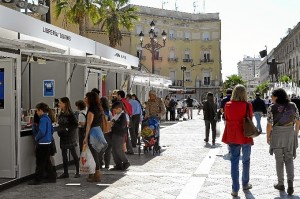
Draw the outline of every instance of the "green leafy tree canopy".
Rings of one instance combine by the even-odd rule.
[[[241,84],[245,86],[246,84],[242,79],[242,77],[235,74],[234,74],[230,76],[225,77],[227,78],[224,83],[223,86],[223,92],[226,93],[226,90],[230,88],[233,89],[236,85]]]

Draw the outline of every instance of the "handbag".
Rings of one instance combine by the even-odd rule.
[[[260,133],[253,123],[252,119],[250,117],[249,105],[247,102],[246,109],[246,115],[244,119],[243,120],[243,128],[244,136],[250,138],[250,137],[252,138],[256,137],[260,135]]]
[[[108,121],[108,117],[104,114],[101,114],[101,122],[100,126],[104,134],[107,133],[108,133],[112,130],[111,129],[110,125]]]

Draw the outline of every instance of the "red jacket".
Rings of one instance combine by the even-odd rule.
[[[131,117],[132,115],[132,105],[124,98],[122,98],[121,101],[123,103],[125,111],[124,109],[124,111]]]
[[[225,116],[226,123],[224,133],[221,141],[227,144],[254,144],[252,138],[248,138],[244,136],[243,130],[243,118],[245,118],[246,114],[246,102],[242,101],[230,101],[226,103],[224,108]],[[253,116],[252,105],[253,104],[249,103],[250,118],[254,117]]]

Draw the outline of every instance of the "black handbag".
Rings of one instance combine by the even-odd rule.
[[[245,137],[254,138],[260,135],[260,133],[256,127],[255,126],[251,118],[250,117],[249,105],[247,102],[246,107],[246,115],[244,119],[243,120],[243,129],[244,135]]]

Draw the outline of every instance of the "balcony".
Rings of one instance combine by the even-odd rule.
[[[211,63],[215,61],[212,59],[200,59],[200,63]]]
[[[198,80],[196,83],[197,87],[199,86],[200,88],[215,87],[220,87],[222,86],[222,82],[216,81],[217,80],[204,81]]]
[[[181,80],[173,80],[172,82],[172,86],[181,86],[182,88],[183,84],[183,81]]]
[[[183,59],[183,62],[193,62],[193,59]]]
[[[154,57],[154,60],[162,61],[164,59],[161,57]]]
[[[168,61],[171,62],[178,62],[178,58],[168,58]]]

